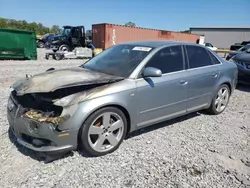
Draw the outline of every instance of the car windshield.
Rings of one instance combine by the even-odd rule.
[[[120,45],[116,45],[105,50],[101,53],[84,64],[81,66],[84,68],[103,73],[122,77],[128,77],[141,62],[150,52],[154,48],[150,47],[144,46],[131,45],[124,44]]]
[[[250,45],[247,45],[242,47],[237,51],[243,51],[241,52],[248,51],[250,50]]]
[[[245,45],[246,45],[250,43],[250,41],[244,41],[240,44]]]
[[[67,27],[65,27],[62,31],[62,35],[67,36],[70,34],[71,28]]]

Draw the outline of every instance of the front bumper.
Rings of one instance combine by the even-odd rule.
[[[53,44],[48,42],[46,43],[45,44],[45,48],[48,49],[56,51],[59,49],[59,45],[57,44]]]
[[[78,130],[69,130],[61,131],[57,130],[55,126],[51,123],[42,123],[37,121],[30,118],[23,117],[24,108],[20,105],[11,97],[10,97],[7,108],[7,116],[10,128],[14,134],[18,143],[32,150],[40,152],[51,153],[55,153],[66,152],[77,149],[77,142]]]

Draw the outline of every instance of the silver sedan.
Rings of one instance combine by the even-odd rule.
[[[16,81],[12,86],[13,90],[10,95],[7,112],[10,126],[19,143],[33,150],[41,152],[64,152],[78,149],[83,150],[94,156],[100,156],[115,151],[119,146],[127,134],[138,129],[193,112],[205,109],[212,114],[219,114],[224,111],[235,88],[237,81],[237,66],[220,58],[217,54],[205,47],[195,44],[171,41],[141,41],[116,45],[102,52],[79,67],[56,70],[52,68],[40,74],[34,75],[27,75],[22,79]]]

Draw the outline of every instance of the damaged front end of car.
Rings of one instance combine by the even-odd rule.
[[[47,74],[54,74],[52,73],[48,73],[44,75],[38,75],[41,77],[34,80],[32,76],[28,76],[22,80],[17,82],[12,85],[13,90],[10,95],[7,108],[7,114],[10,127],[15,136],[20,144],[35,151],[46,152],[60,152],[69,151],[77,149],[77,138],[79,130],[79,126],[73,126],[76,122],[73,117],[78,108],[78,103],[82,101],[87,100],[92,96],[102,91],[111,83],[112,83],[122,79],[120,78],[109,79],[111,78],[104,79],[105,75],[101,75],[98,79],[91,79],[93,80],[86,79],[87,82],[81,81],[81,83],[74,79],[73,74],[70,74],[71,84],[67,79],[67,85],[63,85],[64,82],[56,83],[56,87],[52,88],[50,83],[50,90],[46,89],[46,84],[39,85],[39,80],[42,84],[46,78]],[[56,80],[52,80],[49,82],[56,82]],[[76,74],[80,72],[77,69]]]

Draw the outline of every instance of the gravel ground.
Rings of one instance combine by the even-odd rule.
[[[185,188],[190,187],[214,187],[237,188],[250,187],[250,88],[245,86],[240,86],[235,92],[232,97],[228,107],[222,115],[212,116],[196,113],[180,118],[153,126],[136,132],[130,135],[122,144],[118,150],[111,154],[102,157],[94,158],[89,158],[81,155],[75,151],[73,156],[60,159],[48,164],[36,160],[35,153],[16,145],[11,142],[8,133],[8,123],[6,117],[6,105],[9,92],[9,86],[18,78],[27,74],[32,74],[44,71],[49,68],[53,67],[58,68],[82,64],[82,60],[65,60],[61,61],[45,60],[43,58],[44,51],[39,50],[39,61],[0,61],[0,97],[1,101],[0,116],[0,183],[1,187],[92,187],[162,187],[166,188],[171,187],[181,187]]]

